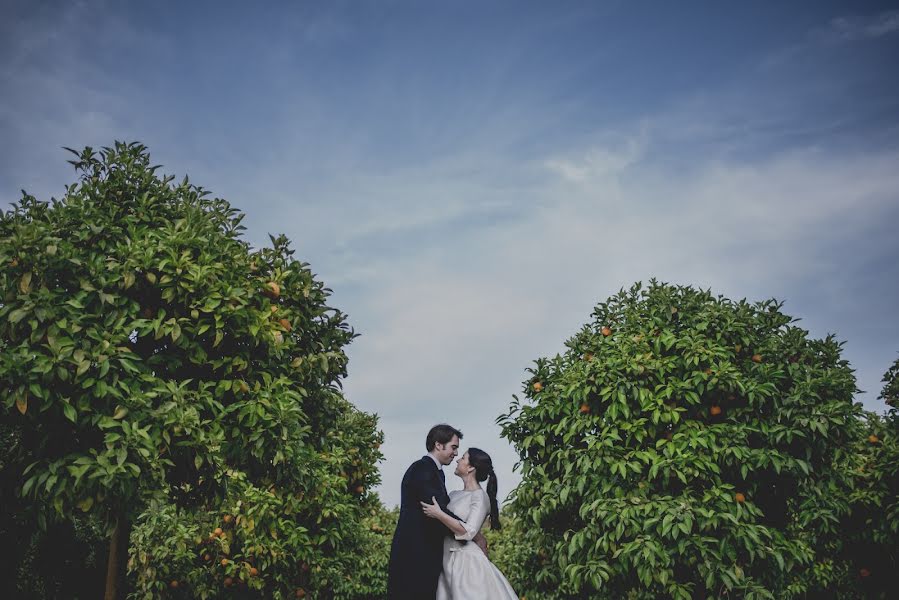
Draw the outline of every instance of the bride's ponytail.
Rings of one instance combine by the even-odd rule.
[[[497,490],[498,486],[495,471],[491,468],[487,485],[487,492],[490,502],[490,516],[491,528],[497,530],[501,529],[499,518],[499,511],[497,497]]]
[[[498,488],[496,475],[492,464],[492,460],[486,452],[476,448],[469,448],[467,452],[469,456],[469,463],[476,469],[476,481],[481,482],[487,480],[487,487],[486,491],[490,502],[490,516],[491,528],[497,530],[501,529],[499,518],[499,511],[497,497]]]

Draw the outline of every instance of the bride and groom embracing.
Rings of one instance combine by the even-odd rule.
[[[462,432],[448,425],[443,424],[432,427],[426,438],[427,454],[408,468],[402,481],[400,515],[392,543],[388,576],[387,599],[392,600],[519,600],[504,575],[488,560],[486,540],[480,530],[489,515],[493,529],[499,529],[496,477],[490,456],[478,448],[470,448],[457,460],[455,474],[464,482],[464,489],[447,494],[442,466],[450,464],[457,455]],[[480,487],[482,481],[487,481],[487,492]]]

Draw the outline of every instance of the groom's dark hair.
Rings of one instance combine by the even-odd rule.
[[[456,435],[461,440],[463,436],[462,432],[447,424],[438,424],[431,428],[427,435],[426,442],[426,448],[428,452],[432,451],[437,443],[446,444]]]

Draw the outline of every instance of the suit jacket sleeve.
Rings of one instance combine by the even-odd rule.
[[[415,480],[416,486],[416,490],[419,495],[419,500],[426,503],[431,503],[434,497],[437,503],[443,511],[458,520],[463,521],[448,509],[449,497],[444,485],[440,479],[436,467],[432,469],[428,468],[419,469]],[[446,529],[441,523],[440,525]]]

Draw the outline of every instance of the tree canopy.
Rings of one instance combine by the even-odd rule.
[[[188,181],[159,175],[144,145],[118,143],[109,149],[73,151],[79,178],[58,201],[42,202],[27,194],[0,218],[0,374],[4,424],[15,431],[17,456],[9,461],[21,466],[18,489],[42,524],[84,513],[96,516],[128,544],[127,529],[133,525],[130,567],[138,591],[149,597],[168,587],[192,597],[212,597],[227,583],[269,597],[293,597],[298,590],[339,589],[351,572],[356,540],[367,531],[361,523],[376,501],[367,491],[377,480],[380,436],[374,416],[362,413],[344,398],[339,383],[346,374],[346,346],[355,337],[342,312],[327,305],[330,292],[294,254],[286,237],[273,237],[270,248],[254,249],[242,238],[242,213]]]
[[[858,572],[864,568],[838,544],[851,511],[853,484],[844,467],[863,451],[876,452],[863,428],[860,406],[853,403],[856,380],[836,338],[813,339],[773,300],[755,303],[735,301],[702,290],[652,281],[648,286],[637,284],[597,305],[588,324],[566,342],[564,354],[537,360],[525,385],[523,402],[517,399],[499,422],[520,455],[523,479],[514,496],[512,508],[523,524],[532,595],[550,598],[692,598],[734,596],[750,598],[801,597],[839,588],[859,598]]]

